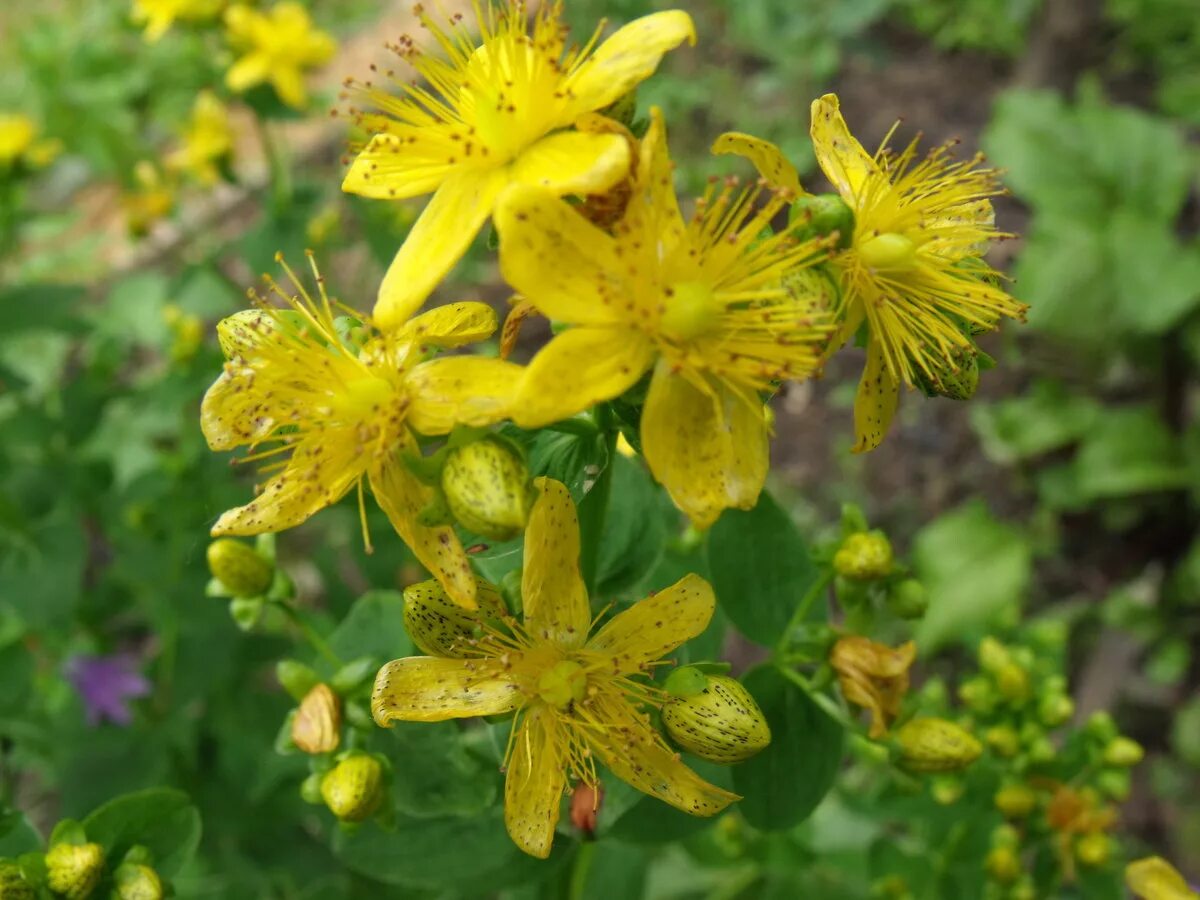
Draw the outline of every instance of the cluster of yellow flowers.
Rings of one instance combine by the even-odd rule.
[[[656,12],[578,47],[569,43],[557,2],[543,2],[531,17],[522,2],[479,2],[472,27],[459,15],[442,22],[416,8],[434,52],[405,36],[393,48],[422,78],[390,92],[372,83],[349,82],[356,121],[370,135],[345,175],[344,191],[383,200],[433,195],[389,267],[369,319],[331,298],[314,264],[315,295],[287,268],[292,290],[267,279],[272,295],[218,326],[226,369],[203,399],[202,426],[213,449],[251,448],[246,460],[268,460],[269,477],[254,500],[219,517],[213,535],[279,532],[356,490],[366,536],[365,485],[466,623],[458,640],[426,640],[428,656],[393,661],[379,672],[372,708],[379,724],[517,712],[507,757],[506,822],[516,843],[533,855],[547,855],[569,778],[594,786],[596,759],[629,783],[690,813],[712,816],[736,797],[696,777],[651,725],[644,710],[667,701],[648,676],[663,655],[703,631],[713,611],[712,589],[694,574],[634,606],[597,629],[579,568],[580,536],[573,500],[558,481],[539,479],[526,530],[520,623],[492,603],[494,592],[477,580],[455,530],[425,515],[437,493],[422,476],[419,436],[435,437],[510,420],[527,429],[549,425],[621,396],[649,375],[640,423],[641,450],[651,473],[698,528],[712,524],[725,508],[752,508],[766,479],[772,417],[765,402],[782,384],[814,376],[831,353],[861,331],[868,354],[855,412],[859,451],[877,447],[891,421],[901,383],[950,396],[961,395],[978,355],[971,337],[1023,312],[980,254],[997,237],[989,197],[1000,193],[996,172],[976,158],[956,163],[945,146],[918,160],[915,146],[869,155],[850,134],[831,94],[812,104],[812,133],[818,160],[838,195],[810,196],[778,148],[746,134],[723,135],[713,150],[747,157],[762,177],[753,184],[715,180],[687,218],[680,210],[662,115],[653,109],[643,130],[613,111],[673,48],[696,41],[692,19],[683,11]],[[490,338],[498,323],[490,306],[461,301],[418,312],[490,218],[498,237],[500,270],[524,303],[564,327],[525,366],[485,356],[432,354]],[[286,100],[291,76],[266,50],[236,66],[238,84],[269,77]]]

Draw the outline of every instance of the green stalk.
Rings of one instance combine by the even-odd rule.
[[[304,637],[313,649],[336,669],[340,669],[343,663],[327,642],[301,612],[284,601],[276,600],[271,603],[281,610],[288,619],[300,630]]]
[[[827,567],[813,583],[801,599],[784,629],[776,646],[775,652],[777,656],[783,653],[793,632],[807,616],[815,600],[826,590],[833,579],[834,571]]]

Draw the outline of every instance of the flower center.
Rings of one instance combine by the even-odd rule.
[[[679,282],[667,289],[666,308],[660,320],[660,329],[666,336],[679,341],[689,341],[709,332],[717,323],[719,316],[719,308],[711,289],[705,284],[698,282]]]
[[[916,246],[911,239],[902,234],[891,232],[886,232],[877,235],[860,244],[857,249],[859,256],[866,265],[875,270],[906,270],[912,268],[916,258]]]
[[[537,693],[542,700],[560,710],[566,709],[571,703],[583,700],[586,695],[587,675],[581,664],[570,660],[563,660],[553,665],[538,678]]]

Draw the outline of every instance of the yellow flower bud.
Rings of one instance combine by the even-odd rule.
[[[1000,756],[1008,758],[1016,755],[1020,749],[1020,741],[1019,736],[1015,730],[1008,726],[994,726],[987,731],[984,736],[987,744]]]
[[[834,556],[833,563],[836,572],[843,577],[854,580],[873,580],[885,577],[891,573],[894,561],[892,548],[886,536],[881,531],[855,532],[846,537]]]
[[[468,530],[490,539],[499,541],[511,539],[521,532],[525,526],[531,502],[528,468],[519,450],[509,442],[499,437],[490,436],[451,450],[447,456],[441,473],[441,485],[448,505],[455,518]]]
[[[1181,874],[1169,863],[1160,857],[1147,857],[1131,863],[1125,868],[1125,881],[1130,890],[1141,900],[1200,900],[1200,894],[1191,889]]]
[[[1111,857],[1112,847],[1111,839],[1102,832],[1093,832],[1083,836],[1075,843],[1075,856],[1084,865],[1091,867],[1099,867],[1105,865]]]
[[[995,794],[994,799],[995,806],[1006,818],[1015,819],[1027,817],[1035,808],[1037,803],[1037,794],[1025,784],[1010,784],[1004,786]]]
[[[1038,719],[1047,727],[1054,728],[1066,723],[1074,715],[1075,707],[1071,698],[1063,694],[1052,694],[1044,697],[1039,704],[1038,711]]]
[[[984,671],[994,674],[1001,668],[1012,661],[1008,649],[999,641],[991,637],[986,637],[981,641],[978,651],[978,659],[980,666]]]
[[[418,648],[428,655],[452,658],[466,658],[471,651],[470,642],[479,636],[483,622],[489,619],[501,620],[508,612],[499,591],[488,582],[477,580],[477,610],[467,610],[452,601],[435,579],[405,587],[403,617],[406,630]]]
[[[20,868],[16,863],[9,861],[0,861],[0,900],[35,900],[36,894],[33,886],[26,881]]]
[[[983,748],[979,741],[966,730],[954,723],[944,719],[932,717],[922,717],[910,720],[897,731],[895,737],[901,752],[899,763],[900,767],[910,772],[936,772],[959,771],[970,765],[981,755]]]
[[[943,806],[950,806],[957,802],[962,796],[965,790],[965,785],[963,779],[953,776],[939,776],[932,782],[930,789],[931,795],[936,803]]]
[[[342,718],[341,700],[328,685],[321,683],[314,686],[303,698],[292,720],[291,741],[302,751],[313,755],[335,751],[340,743]]]
[[[1006,846],[1000,846],[992,849],[988,854],[985,860],[985,870],[991,879],[1003,885],[1013,884],[1021,875],[1021,864],[1019,856],[1013,848]]]
[[[321,795],[330,811],[340,820],[347,822],[360,822],[366,820],[378,810],[384,799],[382,765],[374,756],[358,753],[344,759],[325,775],[321,783]]]
[[[1027,671],[1016,663],[1009,662],[999,667],[994,674],[997,688],[1000,694],[1008,701],[1012,703],[1022,703],[1031,696],[1031,684]]]
[[[47,883],[51,891],[70,900],[87,900],[103,876],[105,864],[103,847],[95,843],[75,844],[61,843],[51,848],[46,855]]]
[[[1132,768],[1141,762],[1144,756],[1144,748],[1135,741],[1126,737],[1119,736],[1108,743],[1104,749],[1103,760],[1106,765],[1122,768]]]
[[[211,542],[206,553],[210,572],[236,597],[256,597],[266,593],[275,575],[272,564],[247,543],[229,538],[222,538]]]
[[[758,753],[770,743],[771,736],[768,724],[760,708],[745,687],[735,679],[722,675],[707,675],[707,685],[697,693],[684,697],[671,697],[662,708],[662,720],[668,734],[677,745],[701,758],[720,763],[740,762]]]
[[[161,879],[155,870],[147,865],[135,863],[124,863],[115,871],[115,900],[162,900],[165,894]]]

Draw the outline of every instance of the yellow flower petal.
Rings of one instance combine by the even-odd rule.
[[[487,339],[495,332],[498,324],[496,313],[490,306],[481,302],[466,301],[447,304],[431,309],[410,319],[403,328],[400,338],[413,340],[423,345],[430,345],[443,348],[452,348]]]
[[[656,235],[657,247],[653,248],[654,256],[664,258],[683,236],[685,225],[679,209],[674,183],[674,163],[670,157],[663,117],[660,109],[655,107],[650,110],[651,124],[640,144],[637,177],[637,188],[627,206],[624,217],[624,227],[632,234]]]
[[[277,65],[272,70],[270,80],[280,99],[283,103],[295,109],[303,109],[307,103],[307,95],[303,73],[298,67]]]
[[[899,384],[888,371],[885,361],[881,341],[870,339],[867,349],[867,363],[859,383],[854,410],[856,442],[852,450],[856,453],[868,452],[879,446],[888,430],[898,404]]]
[[[694,46],[696,38],[693,22],[688,14],[679,10],[670,10],[641,17],[619,29],[597,49],[591,57],[567,81],[566,90],[574,95],[580,113],[607,106],[628,92],[655,71],[663,55],[686,41]]]
[[[1200,893],[1191,890],[1184,878],[1171,864],[1161,857],[1148,857],[1130,863],[1125,870],[1125,879],[1127,887],[1141,900],[1200,900]]]
[[[503,174],[495,172],[481,173],[466,171],[443,182],[414,225],[389,268],[380,289],[373,317],[379,328],[397,329],[418,309],[434,288],[460,259],[490,214],[496,199],[505,183]]]
[[[718,155],[735,154],[748,159],[755,167],[759,174],[773,186],[786,188],[801,194],[802,189],[797,170],[776,145],[766,140],[745,133],[729,132],[718,137],[712,146],[711,153]]]
[[[411,403],[408,412],[408,421],[415,430],[426,435],[440,435],[449,433],[455,425],[486,426],[506,418],[518,383],[524,371],[521,366],[500,359],[472,356],[453,356],[421,363],[412,370],[406,382],[410,391]]]
[[[514,842],[525,852],[543,859],[549,855],[556,826],[560,816],[561,801],[566,782],[566,766],[561,749],[567,745],[565,739],[553,733],[559,725],[543,708],[535,708],[522,721],[515,736],[505,784],[505,821],[508,832]]]
[[[628,141],[622,135],[587,133],[570,131],[556,133],[543,138],[524,150],[512,164],[511,173],[515,182],[539,187],[557,194],[597,194],[603,192],[628,175],[630,160]]]
[[[525,629],[538,640],[554,641],[569,647],[580,647],[585,642],[591,619],[588,596],[579,568],[580,546],[579,525],[575,505],[568,490],[561,482],[541,476],[534,483],[539,494],[530,513],[525,535],[522,580],[522,595]]]
[[[523,428],[539,427],[567,418],[599,402],[616,397],[635,384],[652,363],[656,351],[650,339],[640,332],[628,327],[588,327],[573,328],[554,337],[530,362],[518,388],[511,412],[513,420]]]
[[[241,93],[266,81],[271,76],[271,58],[261,53],[251,53],[236,61],[229,69],[226,74],[226,84],[231,90]]]
[[[451,173],[462,170],[450,162],[455,156],[454,143],[448,135],[455,132],[448,126],[432,124],[421,128],[404,128],[401,133],[376,134],[354,159],[342,183],[343,192],[379,199],[399,199],[420,196],[436,190]]]
[[[377,674],[371,700],[372,715],[380,726],[387,727],[394,721],[436,722],[449,719],[499,714],[511,711],[520,705],[521,694],[516,683],[509,679],[502,664],[494,660],[466,660],[435,657],[410,657],[391,661],[382,667]]]
[[[655,661],[704,631],[712,617],[715,605],[712,588],[704,579],[694,574],[689,574],[670,587],[640,601],[616,616],[601,629],[587,644],[589,650],[613,654],[619,672],[626,673],[637,671],[647,663]]]
[[[666,748],[659,736],[628,702],[623,700],[604,704],[604,713],[597,716],[608,728],[588,731],[588,740],[593,750],[613,774],[640,790],[692,815],[707,817],[717,814],[739,797],[704,780],[682,762],[677,754]]]
[[[465,552],[453,529],[447,526],[433,527],[422,525],[418,520],[419,514],[432,499],[432,491],[413,476],[398,457],[393,456],[370,472],[370,484],[376,500],[401,538],[420,562],[439,582],[454,602],[468,609],[476,608],[476,580]]]
[[[356,484],[363,472],[362,454],[356,450],[356,443],[352,435],[340,437],[325,434],[313,437],[300,443],[295,449],[285,470],[267,481],[258,496],[248,504],[225,512],[212,527],[211,535],[249,535],[281,531],[299,524],[318,511],[337,502]]]
[[[500,265],[504,279],[544,314],[554,320],[576,324],[597,324],[614,322],[619,318],[613,305],[624,300],[625,287],[616,274],[622,269],[613,238],[598,228],[560,199],[543,189],[524,186],[512,186],[500,197],[495,216],[495,225],[500,236]]]
[[[677,505],[701,528],[711,525],[726,507],[750,508],[756,503],[767,472],[767,428],[764,409],[754,393],[744,399],[725,386],[709,383],[695,384],[683,373],[672,373],[669,361],[661,360],[653,376],[642,415],[641,432],[643,453],[654,476],[664,487]]]
[[[833,94],[826,94],[811,104],[811,136],[817,160],[822,170],[838,192],[852,209],[856,207],[855,198],[860,188],[869,176],[879,171],[872,158],[850,132],[840,112],[838,97]]]

